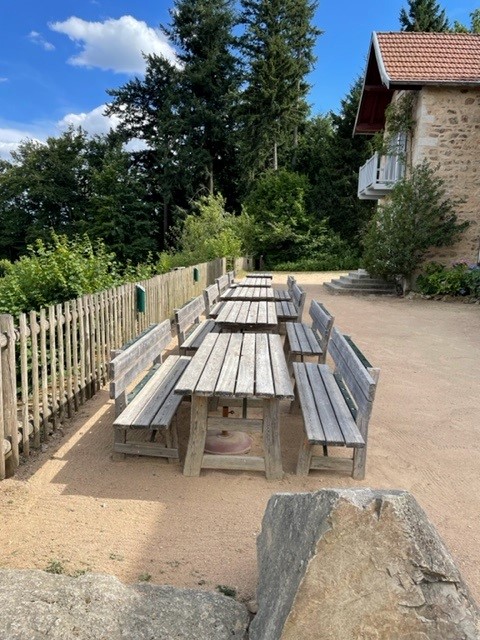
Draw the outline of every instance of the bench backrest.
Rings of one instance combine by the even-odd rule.
[[[337,328],[333,328],[328,346],[328,350],[335,364],[335,374],[341,389],[343,384],[347,389],[349,395],[355,406],[353,413],[358,427],[366,443],[367,440],[368,424],[370,417],[380,370],[370,366],[368,362],[355,344],[340,333]]]
[[[186,333],[191,326],[200,322],[200,316],[205,314],[205,299],[203,295],[201,295],[188,302],[182,307],[174,310],[176,328],[179,342],[179,346],[185,341]]]
[[[218,287],[219,294],[223,293],[229,286],[230,284],[230,275],[227,273],[215,279]]]
[[[229,279],[229,285],[233,284],[234,282],[235,275],[235,271],[233,270],[228,272],[227,271],[227,275]]]
[[[288,291],[291,291],[293,284],[296,283],[296,280],[294,276],[290,275],[287,278],[287,287]]]
[[[218,284],[212,284],[204,289],[203,294],[205,302],[205,308],[207,317],[208,316],[212,308],[218,300],[220,294]]]
[[[312,300],[309,311],[312,322],[312,329],[316,336],[323,353],[322,361],[325,362],[327,347],[334,321],[334,316],[331,315],[322,304],[314,300]]]
[[[161,323],[152,325],[135,339],[126,344],[121,350],[115,352],[115,357],[109,362],[110,394],[110,398],[116,399],[123,394],[128,386],[133,383],[140,373],[155,362],[161,362],[162,353],[168,346],[171,340],[171,327],[169,319]]]
[[[294,304],[297,309],[298,313],[298,322],[302,321],[303,310],[305,304],[306,294],[305,290],[301,287],[294,281],[291,287],[290,292],[291,297]]]

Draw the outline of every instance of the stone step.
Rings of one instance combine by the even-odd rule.
[[[352,287],[346,287],[338,284],[333,281],[332,282],[323,284],[323,287],[330,293],[338,295],[349,295],[353,294],[366,295],[370,294],[383,295],[395,295],[395,288],[366,288],[360,287],[356,288]]]
[[[387,288],[389,287],[394,288],[394,284],[388,283],[381,279],[367,278],[360,278],[356,279],[349,276],[342,276],[337,280],[334,281],[337,283],[342,284],[348,287],[372,287]]]

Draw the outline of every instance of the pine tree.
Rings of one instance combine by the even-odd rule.
[[[317,3],[307,0],[242,0],[243,13],[242,20],[245,30],[241,43],[246,62],[246,88],[242,94],[241,107],[241,116],[243,128],[243,150],[245,158],[244,166],[248,166],[253,173],[269,168],[278,169],[278,149],[283,145],[290,148],[295,145],[298,126],[305,118],[308,110],[305,100],[309,87],[306,77],[314,62],[313,48],[320,31],[311,24]]]
[[[233,53],[235,17],[232,7],[232,0],[177,0],[171,12],[171,25],[162,29],[177,49],[178,63],[174,64],[156,55],[146,56],[147,67],[144,79],[136,78],[119,89],[108,92],[114,98],[107,112],[116,115],[121,119],[120,130],[129,138],[139,138],[147,143],[148,148],[136,154],[137,160],[153,178],[152,187],[163,207],[164,233],[172,221],[171,212],[174,205],[186,207],[189,201],[203,194],[219,190],[231,201],[235,198],[236,174],[234,109],[241,79],[237,60]]]
[[[445,32],[449,30],[449,24],[445,14],[445,10],[441,9],[438,3],[434,0],[408,0],[408,11],[404,8],[401,9],[399,19],[403,31],[410,32]]]

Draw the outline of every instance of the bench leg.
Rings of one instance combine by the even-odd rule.
[[[365,478],[367,446],[364,447],[357,447],[354,449],[353,460],[353,468],[352,477],[357,480],[362,480]]]
[[[308,475],[310,469],[313,450],[313,445],[311,445],[307,437],[304,435],[300,448],[299,453],[297,464],[296,473],[297,475],[301,475],[303,476]]]
[[[115,452],[115,444],[119,443],[120,444],[125,444],[127,439],[127,432],[126,428],[119,427],[115,427],[114,430],[114,446],[113,448]],[[124,459],[126,458],[126,454],[123,453],[122,458]]]
[[[177,421],[177,417],[175,416],[172,421],[172,422],[165,432],[165,443],[167,448],[176,450],[178,455],[178,440]],[[178,459],[176,458],[168,457],[167,459],[170,464]]]

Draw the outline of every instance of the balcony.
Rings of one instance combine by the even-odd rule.
[[[359,170],[358,197],[362,199],[379,200],[388,194],[392,189],[396,182],[403,178],[405,169],[404,159],[403,155],[394,154],[390,155],[380,155],[376,152]]]

